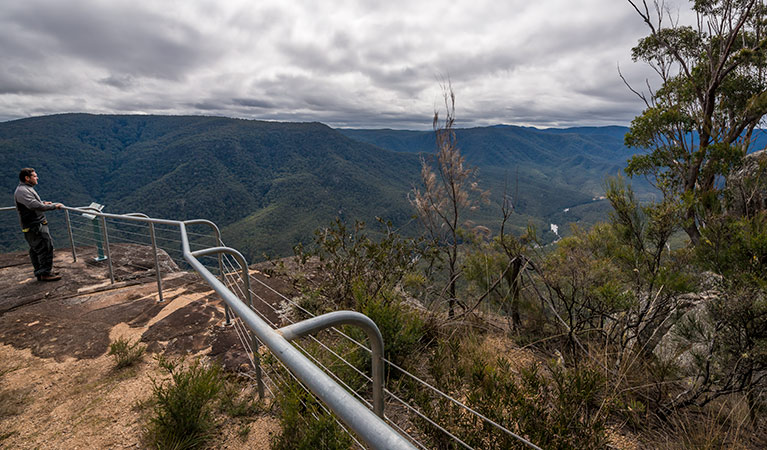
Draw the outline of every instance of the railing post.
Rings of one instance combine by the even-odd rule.
[[[260,360],[260,354],[259,350],[260,346],[260,342],[256,336],[252,334],[252,342],[253,356],[254,366],[258,392],[260,401],[264,399],[264,386],[262,378],[262,370]]]
[[[241,267],[243,280],[245,289],[245,293],[248,305],[251,309],[253,308],[252,295],[247,262],[242,254],[235,249],[227,247],[214,247],[195,251],[190,253],[195,257],[207,255],[213,253],[218,254],[220,262],[222,253],[227,253],[233,256]],[[226,325],[230,325],[230,311],[225,301],[225,309]],[[221,270],[221,282],[226,285],[225,273]]]
[[[223,268],[222,257],[220,253],[218,255],[219,271],[219,275],[222,283],[226,284],[225,274]],[[228,305],[224,301],[225,319],[225,326],[231,325],[231,314]]]
[[[220,230],[215,223],[204,219],[195,219],[183,222],[187,225],[196,224],[204,224],[212,228],[215,234],[215,240],[219,248],[223,248],[223,243]],[[219,276],[223,284],[226,284],[225,276],[223,268],[223,263],[221,254],[219,252],[217,256],[219,268]],[[224,301],[225,319],[225,326],[231,325],[231,315],[229,306]]]
[[[65,210],[65,216],[68,234],[69,239],[73,258],[73,262],[77,262],[77,257],[76,252],[71,225],[69,210]]]
[[[106,221],[104,215],[100,216],[100,217],[103,228],[102,232],[103,232],[104,241],[106,253],[106,258],[108,261],[108,266],[111,284],[115,284],[115,280],[111,255],[108,234]]]

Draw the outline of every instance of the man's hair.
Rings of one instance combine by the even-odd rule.
[[[27,176],[31,176],[35,171],[35,169],[33,168],[22,168],[19,174],[19,178],[21,182],[25,182]]]

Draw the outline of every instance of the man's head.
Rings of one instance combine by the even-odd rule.
[[[31,168],[22,168],[19,174],[19,180],[33,186],[37,184],[38,178],[37,173],[36,175],[35,169]]]

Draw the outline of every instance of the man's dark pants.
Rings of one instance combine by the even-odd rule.
[[[30,227],[29,231],[24,233],[26,239],[30,247],[29,253],[34,269],[35,276],[50,275],[52,271],[53,263],[53,243],[47,225],[39,224]]]

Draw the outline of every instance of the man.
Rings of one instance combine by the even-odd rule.
[[[20,171],[19,178],[20,182],[14,193],[14,198],[20,219],[22,230],[30,247],[29,253],[34,269],[35,275],[39,281],[58,281],[62,277],[53,271],[53,244],[49,231],[46,218],[43,211],[58,209],[64,206],[60,203],[43,202],[33,187],[38,184],[38,176],[33,168],[25,168]]]

